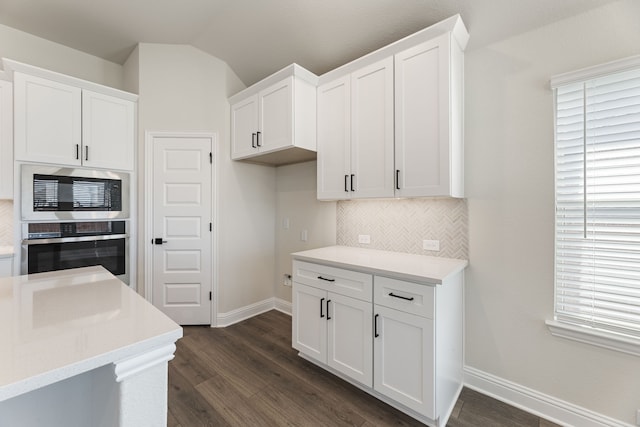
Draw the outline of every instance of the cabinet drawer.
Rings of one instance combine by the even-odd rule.
[[[373,275],[317,264],[294,260],[293,263],[293,280],[298,283],[304,284],[339,294],[370,302],[372,299]]]
[[[374,297],[374,303],[380,305],[406,312],[433,319],[434,313],[434,300],[435,290],[433,286],[425,285],[378,276],[375,276]]]

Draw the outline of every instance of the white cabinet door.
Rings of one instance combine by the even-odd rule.
[[[130,101],[86,90],[82,91],[82,103],[83,119],[82,126],[83,144],[82,161],[84,166],[114,169],[133,170],[134,166],[135,131],[135,104]]]
[[[397,180],[396,196],[405,197],[428,196],[450,196],[450,156],[449,81],[450,77],[449,60],[449,34],[421,44],[395,55],[395,157]]]
[[[231,106],[231,121],[232,159],[238,159],[248,157],[257,153],[258,150],[256,141],[258,128],[258,96],[254,95]]]
[[[14,72],[14,108],[15,156],[16,160],[52,163],[64,165],[80,165],[81,135],[81,89],[45,79]]]
[[[0,80],[0,199],[13,199],[13,184],[14,180],[13,175],[13,87],[10,81]]]
[[[349,185],[355,189],[351,198],[394,197],[394,130],[393,77],[394,69],[393,58],[390,57],[351,73],[351,172],[353,181]]]
[[[293,347],[302,353],[325,364],[327,360],[327,337],[326,306],[327,292],[323,290],[293,282],[293,298],[292,339]]]
[[[373,362],[371,353],[372,345],[372,303],[328,292],[327,309],[328,339],[328,351],[327,362],[329,366],[371,388],[373,381]]]
[[[388,397],[430,418],[435,418],[434,343],[434,325],[433,320],[381,306],[374,305],[374,389]]]
[[[318,87],[317,92],[317,199],[322,200],[335,200],[346,199],[350,197],[349,177],[350,173],[351,103],[350,74],[334,81]]]
[[[293,77],[289,77],[263,90],[258,94],[259,104],[259,125],[256,142],[261,152],[267,152],[293,145]]]

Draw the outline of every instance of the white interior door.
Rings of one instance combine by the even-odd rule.
[[[153,244],[152,303],[180,325],[211,324],[212,258],[212,160],[212,137],[177,137],[153,136]]]

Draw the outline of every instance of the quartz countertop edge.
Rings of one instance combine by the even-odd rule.
[[[183,336],[182,328],[141,296],[102,267],[97,266],[4,278],[0,278],[0,338],[6,347],[0,357],[3,363],[0,367],[0,402],[87,372],[104,366],[117,364],[173,344]],[[60,348],[51,348],[53,338]],[[24,352],[30,352],[35,357],[24,357]]]
[[[0,402],[55,383],[112,363],[117,363],[163,346],[173,343],[182,337],[182,330],[175,330],[146,340],[138,343],[134,344],[64,366],[19,381],[14,383],[0,386]]]
[[[388,276],[424,284],[441,284],[448,278],[464,270],[468,264],[467,260],[438,257],[344,246],[331,246],[291,253],[292,258],[301,261],[314,262],[335,267],[360,270],[384,276]]]

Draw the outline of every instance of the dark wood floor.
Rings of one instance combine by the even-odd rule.
[[[214,329],[207,327],[184,327],[184,338],[178,341],[175,359],[169,363],[169,402],[168,427],[230,426],[422,426],[419,422],[383,403],[355,387],[300,358],[291,347],[291,317],[276,311],[272,311],[226,328]],[[447,425],[453,427],[482,426],[554,426],[554,424],[465,388]]]

